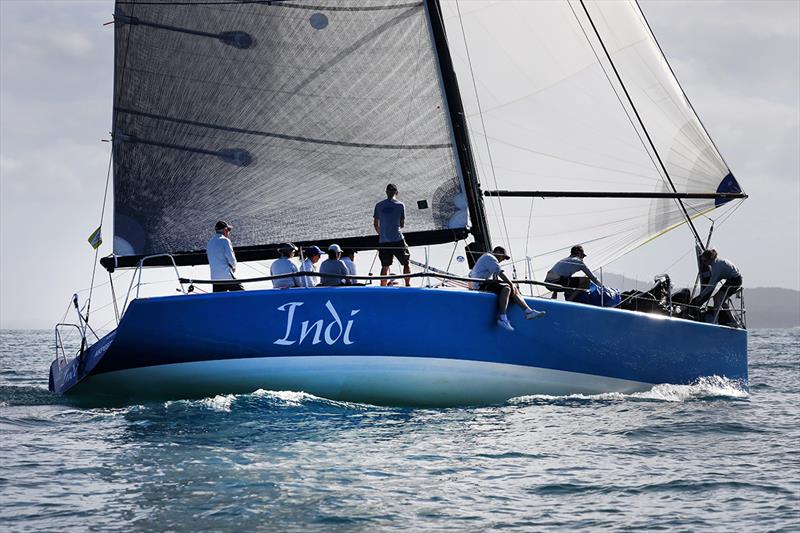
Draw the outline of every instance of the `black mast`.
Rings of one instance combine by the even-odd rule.
[[[427,7],[446,98],[461,170],[464,178],[465,189],[472,226],[471,231],[476,242],[468,247],[469,260],[491,248],[491,242],[483,200],[470,143],[466,121],[459,89],[450,54],[439,0],[426,0]]]

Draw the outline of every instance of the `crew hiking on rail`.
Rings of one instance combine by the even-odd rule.
[[[490,252],[484,253],[476,262],[469,274],[469,278],[477,278],[485,280],[479,283],[475,282],[471,283],[470,289],[493,293],[497,295],[497,325],[509,331],[515,331],[507,316],[507,308],[510,300],[523,309],[525,318],[529,320],[543,316],[546,312],[531,309],[527,304],[517,288],[505,274],[500,266],[499,261],[511,259],[503,247],[497,246]]]

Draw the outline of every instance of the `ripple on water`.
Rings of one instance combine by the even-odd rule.
[[[3,369],[0,373],[0,529],[5,530],[105,530],[213,530],[362,531],[402,529],[480,531],[504,528],[525,531],[549,529],[796,530],[798,483],[794,476],[800,451],[800,414],[797,409],[799,332],[750,332],[751,388],[711,377],[689,386],[657,385],[645,393],[519,397],[502,405],[448,409],[402,409],[331,401],[301,392],[264,391],[191,400],[120,406],[85,406],[47,392],[47,369],[52,352],[52,332],[1,332]]]

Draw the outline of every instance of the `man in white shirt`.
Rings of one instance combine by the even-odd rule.
[[[298,273],[298,268],[292,260],[298,248],[291,243],[284,243],[279,246],[280,257],[273,262],[270,268],[270,272],[271,276],[276,276],[284,274]],[[274,288],[281,289],[304,286],[299,275],[271,280]]]
[[[300,272],[317,272],[316,264],[319,262],[322,252],[320,248],[316,246],[311,246],[305,249],[305,258],[300,267]],[[304,276],[299,278],[302,287],[314,287],[319,283],[319,279],[315,276]]]
[[[345,249],[341,259],[347,267],[349,275],[353,276],[357,276],[357,270],[356,266],[354,262],[354,257],[357,252],[353,249]]]
[[[565,299],[572,301],[581,294],[581,290],[586,290],[589,286],[589,281],[593,282],[600,287],[602,286],[601,282],[597,279],[583,261],[586,256],[582,245],[576,245],[571,248],[569,257],[559,260],[548,272],[545,278],[545,282],[578,290],[568,291],[556,287],[552,287],[552,298],[556,299],[559,291],[565,291]],[[582,271],[587,277],[572,277],[577,271]]]
[[[484,253],[476,262],[469,274],[469,278],[477,278],[485,281],[471,283],[471,289],[494,293],[498,296],[497,305],[497,325],[509,331],[514,331],[507,317],[507,309],[510,299],[523,309],[525,318],[529,320],[543,316],[545,312],[537,311],[529,307],[512,282],[503,272],[498,261],[511,259],[503,247],[497,246],[489,253]]]
[[[235,279],[234,274],[237,264],[236,259],[231,242],[229,238],[233,226],[222,220],[218,220],[215,225],[215,235],[208,241],[207,248],[207,256],[212,280],[230,280]],[[213,284],[213,292],[217,292],[236,291],[243,290],[243,285],[236,283],[227,283],[223,284]]]

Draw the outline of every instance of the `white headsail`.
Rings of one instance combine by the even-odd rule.
[[[448,34],[480,167],[482,189],[672,193],[742,192],[688,101],[659,48],[637,4],[632,1],[596,2],[566,1],[478,1],[446,2]],[[495,213],[493,236],[507,241],[519,253],[524,245],[530,247],[529,255],[540,257],[536,264],[544,269],[574,243],[591,243],[593,265],[605,264],[686,220],[683,210],[675,199],[552,199],[542,200],[507,200],[502,220],[497,199],[487,199],[489,213]],[[715,208],[715,199],[683,199],[686,212],[692,217]]]

